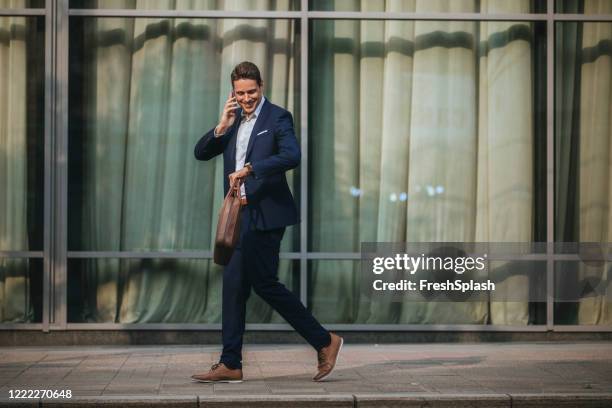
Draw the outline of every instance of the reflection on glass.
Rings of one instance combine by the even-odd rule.
[[[612,213],[610,208],[612,203],[612,169],[610,165],[612,158],[611,142],[612,138],[612,87],[612,58],[610,54],[612,39],[612,23],[564,22],[556,25],[556,107],[555,145],[556,161],[556,203],[555,230],[557,242],[612,242]]]
[[[223,268],[215,264],[212,260],[190,259],[74,259],[69,261],[68,270],[68,322],[76,323],[221,323]],[[285,321],[252,291],[247,304],[247,323],[282,323]],[[299,262],[281,259],[279,267],[279,280],[295,293],[299,293]]]
[[[491,13],[542,13],[546,12],[546,0],[514,0],[510,1],[488,0],[386,0],[309,0],[309,6],[311,10],[332,11],[354,11],[395,12],[437,12],[460,13],[476,13],[480,12],[488,14]]]
[[[586,325],[599,325],[608,326],[612,325],[612,264],[607,260],[591,258],[578,261],[555,261],[555,311],[554,316],[555,324]]]
[[[543,28],[542,24],[523,22],[419,21],[313,21],[310,53],[317,56],[310,67],[309,146],[310,251],[358,251],[360,242],[524,242],[545,240],[545,195],[540,193],[545,191],[545,91],[540,86],[545,77]]]
[[[290,11],[299,10],[301,0],[197,0],[193,1],[177,0],[70,0],[69,4],[71,8],[105,8],[151,10],[210,10],[233,11]]]
[[[265,97],[291,111],[297,119],[295,84],[296,51],[295,23],[290,20],[71,18],[69,128],[69,249],[74,250],[194,250],[211,248],[219,209],[223,200],[223,169],[222,156],[207,162],[197,162],[193,155],[193,148],[201,136],[216,124],[231,87],[229,75],[235,64],[249,59],[260,66],[265,84]],[[293,247],[298,227],[287,231],[281,251],[290,251]],[[289,172],[287,176],[294,191],[299,191],[297,172]]]
[[[367,288],[361,287],[367,280],[361,275],[368,272],[362,270],[359,262],[347,260],[323,260],[309,262],[308,286],[308,307],[322,323],[351,324],[465,324],[524,325],[545,323],[545,298],[542,291],[545,287],[545,281],[538,272],[546,272],[545,262],[498,261],[490,263],[487,273],[496,286],[495,292],[490,293],[492,299],[494,294],[496,300],[487,299],[487,295],[480,293],[471,299],[456,293],[441,291],[426,291],[406,292],[406,301],[398,301],[401,295],[396,296],[383,292],[367,293]],[[409,279],[416,282],[422,279],[434,282],[446,282],[446,278],[440,280],[430,272],[420,271],[421,275]],[[385,279],[381,274],[381,280],[394,283],[394,279]]]
[[[43,284],[43,264],[42,259],[14,259],[0,258],[0,323],[42,323],[42,310],[43,296],[42,292]]]
[[[43,182],[44,144],[44,17],[0,17],[0,250],[42,250],[43,232],[44,186]]]
[[[612,14],[612,1],[608,0],[557,0],[555,3],[556,12],[559,13],[584,14]]]

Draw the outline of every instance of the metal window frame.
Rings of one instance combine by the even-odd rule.
[[[52,245],[54,241],[51,236],[53,218],[52,195],[54,190],[53,176],[54,162],[53,147],[52,143],[53,139],[54,105],[55,84],[53,78],[55,78],[55,61],[54,57],[55,43],[54,17],[55,13],[55,6],[53,2],[46,2],[45,17],[45,85],[44,134],[44,208],[43,247],[44,256],[43,265],[43,315],[42,328],[43,332],[48,332],[53,318],[53,309],[50,305],[50,296],[53,290],[53,285],[51,279],[53,267],[52,263],[53,256]]]
[[[12,8],[0,8],[0,17],[45,17],[45,65],[44,98],[45,102],[43,139],[44,149],[44,176],[43,221],[47,226],[51,220],[49,209],[51,204],[49,177],[48,170],[52,167],[50,162],[51,156],[49,146],[51,138],[49,124],[53,113],[50,101],[51,89],[52,66],[51,51],[51,14],[52,3],[48,2],[45,8],[30,8],[26,9]],[[43,259],[42,312],[42,323],[0,323],[0,330],[37,330],[48,331],[49,325],[49,297],[51,290],[49,282],[49,275],[50,267],[49,262],[51,258],[49,248],[50,241],[48,235],[51,228],[43,228],[43,249],[39,251],[5,250],[0,250],[0,259]]]
[[[546,29],[547,34],[546,61],[546,78],[547,82],[546,91],[546,186],[547,192],[546,196],[547,218],[546,226],[547,256],[547,264],[546,268],[547,274],[546,282],[547,286],[546,319],[546,328],[550,331],[554,330],[554,263],[552,259],[554,255],[554,162],[554,72],[555,68],[554,63],[555,40],[554,29],[554,0],[547,0]]]
[[[44,258],[44,250],[42,251],[0,251],[0,258]]]
[[[212,251],[207,250],[205,251],[182,251],[178,252],[166,251],[149,251],[145,252],[133,251],[68,251],[66,256],[70,259],[100,259],[104,258],[121,259],[213,259]],[[301,259],[301,252],[280,252],[280,259],[288,259],[297,260]]]
[[[513,13],[497,14],[473,13],[362,12],[314,11],[308,9],[308,0],[300,0],[300,11],[160,10],[100,9],[70,9],[68,0],[47,0],[45,9],[0,9],[0,16],[45,16],[45,127],[44,224],[44,251],[0,251],[0,258],[44,258],[43,303],[43,323],[0,324],[0,330],[220,330],[220,324],[159,323],[133,324],[99,323],[67,323],[67,263],[69,259],[104,258],[139,258],[212,259],[212,251],[150,252],[126,251],[68,251],[67,243],[68,72],[69,18],[76,17],[223,18],[258,19],[292,19],[300,22],[300,126],[303,163],[300,179],[301,206],[303,226],[300,230],[300,246],[298,252],[282,252],[281,259],[300,260],[300,298],[305,305],[308,299],[308,262],[314,260],[359,260],[361,253],[308,252],[308,245],[308,149],[309,143],[308,110],[309,22],[316,19],[470,21],[546,21],[547,39],[546,146],[546,194],[547,222],[546,235],[548,244],[546,254],[515,258],[546,260],[547,286],[548,294],[545,324],[525,326],[445,324],[422,325],[414,324],[326,324],[332,330],[375,331],[467,331],[490,332],[611,332],[612,326],[554,325],[554,265],[556,261],[580,259],[575,254],[554,254],[554,211],[554,89],[555,23],[563,21],[588,22],[612,22],[612,15],[563,14],[554,12],[554,0],[547,0],[547,12],[520,14]],[[290,330],[288,324],[247,324],[247,330]]]
[[[14,9],[0,8],[0,17],[4,17],[27,16],[41,16],[46,15],[47,9],[43,8],[21,9]]]

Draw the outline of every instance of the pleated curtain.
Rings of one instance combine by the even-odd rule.
[[[0,17],[0,250],[27,251],[29,247],[27,221],[28,182],[27,131],[27,76],[26,63],[27,59],[26,38],[26,19],[22,17]],[[0,322],[27,322],[34,318],[30,292],[31,282],[27,273],[29,261],[25,259],[0,258]],[[11,0],[9,6],[14,7],[25,7],[25,0]]]
[[[312,25],[309,90],[309,205],[308,211],[310,252],[358,252],[361,241],[402,242],[531,242],[535,235],[535,128],[534,23],[450,21],[313,21]],[[79,220],[69,211],[69,249],[93,251],[210,251],[223,187],[221,160],[198,162],[192,157],[195,141],[215,124],[230,89],[229,72],[240,60],[253,60],[263,71],[266,98],[292,111],[299,130],[298,43],[295,23],[288,20],[256,20],[169,18],[84,18],[83,41],[86,49],[78,65],[82,73],[79,128],[71,114],[70,153],[79,163],[71,167],[69,201],[80,210]],[[610,181],[612,174],[612,62],[609,51],[612,29],[610,23],[585,22],[557,32],[557,102],[565,114],[556,116],[556,197],[555,231],[557,241],[609,242],[612,226]],[[96,259],[74,261],[69,277],[78,272],[80,299],[68,314],[77,322],[117,322],[212,323],[220,321],[222,270],[207,259]],[[311,260],[309,264],[309,306],[323,323],[488,324],[525,325],[533,320],[527,301],[433,302],[426,299],[401,303],[382,298],[371,301],[363,296],[360,268],[355,261]],[[28,236],[27,70],[26,39],[15,35],[25,18],[1,17],[0,32],[0,190],[9,193],[0,195],[0,250],[32,250]],[[391,12],[470,12],[529,13],[530,1],[476,0],[356,0],[336,3],[352,10],[385,10]],[[0,322],[31,321],[34,314],[27,260],[0,258]],[[105,0],[104,6],[143,9],[240,9],[241,1],[188,0]],[[611,324],[612,306],[607,296],[597,294],[577,301],[574,324]],[[249,322],[280,322],[284,321],[254,295],[248,307]],[[579,264],[577,280],[593,279],[609,287],[609,264]],[[530,281],[518,272],[498,285],[499,292],[528,296]],[[612,14],[609,0],[584,0],[584,13]],[[287,0],[256,0],[252,10],[289,9]],[[290,287],[295,287],[293,262],[282,260],[280,278]],[[282,251],[297,251],[292,227],[283,240]],[[290,184],[296,190],[299,172],[289,172]],[[24,7],[26,0],[11,0],[11,6]]]
[[[328,252],[359,251],[359,242],[530,242],[533,238],[533,92],[532,29],[529,23],[441,21],[337,21],[317,23],[314,44],[317,57],[311,69],[311,134],[311,247]],[[527,302],[456,302],[410,301],[400,303],[378,296],[372,302],[362,296],[359,264],[345,261],[321,261],[312,263],[312,306],[315,315],[330,323],[499,324],[526,325],[529,318]],[[350,9],[381,10],[392,12],[476,12],[476,1],[377,1],[341,3]],[[484,12],[517,13],[529,11],[529,1],[481,1]],[[528,281],[519,274],[497,285],[501,291],[529,291]],[[350,187],[354,190],[353,198],[346,198]]]
[[[612,199],[610,183],[612,172],[612,126],[610,119],[612,112],[612,58],[609,51],[612,40],[612,24],[593,22],[575,23],[567,22],[557,27],[556,98],[557,113],[556,118],[556,202],[555,233],[557,241],[580,243],[579,251],[604,256],[609,255],[609,243],[612,236],[612,214],[610,210]],[[568,262],[558,263],[557,270],[566,281],[556,281],[555,286],[561,300],[557,305],[559,320],[565,324],[608,325],[612,324],[612,303],[609,295],[612,291],[609,262],[587,260],[587,262]],[[565,1],[565,12],[589,14],[612,14],[612,3],[604,0],[587,0],[583,2]],[[601,250],[596,250],[590,243],[602,243]]]
[[[193,156],[193,148],[198,139],[216,124],[230,89],[229,72],[239,62],[250,59],[260,67],[265,83],[265,95],[272,101],[294,112],[294,24],[287,20],[174,19],[148,19],[100,18],[92,21],[85,36],[93,40],[92,57],[84,63],[88,66],[85,134],[74,136],[85,138],[82,176],[84,216],[80,231],[72,231],[83,240],[78,244],[88,250],[121,251],[178,251],[211,250],[218,211],[223,199],[223,178],[222,159],[198,163]],[[130,323],[143,322],[220,323],[222,269],[208,260],[174,259],[99,259],[83,263],[85,302],[76,319],[80,321]],[[135,2],[133,7],[139,9],[209,9],[215,7],[214,1],[192,1],[148,0]],[[281,321],[262,301],[255,297],[249,304],[248,320],[259,322]],[[291,287],[292,282],[291,263],[282,261],[280,277]],[[270,8],[267,1],[258,1],[261,10]],[[237,5],[226,2],[230,9]],[[113,37],[121,40],[108,43]]]

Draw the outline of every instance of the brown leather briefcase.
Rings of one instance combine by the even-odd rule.
[[[241,180],[237,180],[234,186],[231,186],[225,198],[219,214],[215,240],[214,255],[214,263],[221,265],[227,265],[231,258],[234,249],[237,243],[240,233],[240,210],[241,206],[240,193]]]

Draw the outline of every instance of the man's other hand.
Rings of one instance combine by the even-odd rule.
[[[231,127],[234,122],[236,118],[236,110],[240,107],[232,93],[231,91],[224,107],[219,123],[216,127],[215,130],[216,135],[222,135]]]
[[[248,176],[249,172],[249,168],[245,167],[240,170],[229,174],[229,181],[230,187],[234,185],[235,181],[238,179],[243,179]]]

